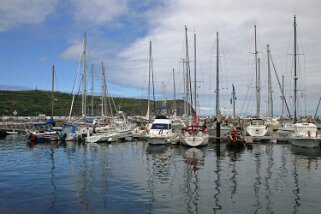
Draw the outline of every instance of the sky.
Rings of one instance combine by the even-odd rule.
[[[230,101],[233,83],[236,90],[237,104],[237,114],[256,114],[255,83],[254,24],[257,29],[257,48],[259,52],[261,79],[261,115],[267,115],[267,44],[269,44],[274,65],[280,80],[284,75],[286,97],[291,113],[293,112],[293,20],[296,15],[298,38],[298,67],[299,115],[314,115],[316,111],[321,89],[320,79],[321,57],[321,44],[320,40],[321,30],[321,1],[316,0],[194,0],[85,0],[0,0],[0,85],[1,89],[38,89],[51,90],[51,68],[55,64],[55,90],[76,94],[81,88],[80,83],[75,82],[79,68],[84,32],[87,38],[87,63],[89,72],[93,65],[94,85],[91,86],[91,76],[87,82],[87,93],[91,94],[91,88],[99,95],[101,82],[101,62],[105,65],[109,93],[114,96],[141,98],[147,98],[149,42],[152,41],[153,70],[155,78],[156,99],[173,99],[174,93],[173,88],[174,84],[173,71],[175,75],[176,97],[183,98],[183,65],[182,61],[185,57],[185,25],[188,30],[188,40],[192,77],[194,80],[194,51],[193,36],[196,35],[196,76],[199,112],[210,115],[215,114],[216,78],[216,34],[219,33],[220,101],[221,111],[225,114],[232,114]],[[281,94],[274,71],[272,70],[272,83],[274,114],[282,114]]]

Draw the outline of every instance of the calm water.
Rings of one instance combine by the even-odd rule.
[[[320,167],[321,151],[317,149],[302,149],[286,144],[280,145],[262,144],[236,151],[230,150],[223,145],[217,147],[215,143],[200,149],[188,148],[181,146],[149,146],[145,141],[92,145],[72,143],[64,144],[45,144],[28,147],[24,135],[15,137],[9,136],[5,139],[0,140],[0,213],[139,213],[319,213],[321,208],[321,172]]]

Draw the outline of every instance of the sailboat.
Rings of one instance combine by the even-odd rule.
[[[263,119],[260,118],[260,71],[259,67],[260,63],[260,58],[259,60],[257,56],[258,52],[257,50],[256,33],[256,25],[254,25],[255,35],[255,58],[256,78],[256,118],[252,118],[251,121],[250,125],[246,127],[246,131],[250,136],[257,137],[262,137],[266,135],[268,131],[268,128],[265,123]]]
[[[55,126],[55,122],[53,118],[54,106],[54,76],[55,68],[53,64],[52,66],[52,95],[51,100],[52,98],[51,109],[51,117],[47,122],[43,123],[34,124],[35,127],[41,127],[42,129],[40,132],[39,129],[40,128],[33,130],[26,129],[26,136],[29,141],[28,143],[30,144],[46,142],[53,141],[58,141],[59,134],[55,131],[51,129],[47,128]]]
[[[103,124],[99,124],[95,122],[94,126],[95,132],[94,134],[87,133],[87,137],[85,139],[85,143],[111,142],[116,141],[120,139],[124,139],[132,136],[132,125],[127,119],[122,111],[117,111],[115,104],[112,97],[108,94],[107,81],[106,83],[105,67],[102,61],[102,110],[101,114],[102,114],[101,118],[104,122]],[[110,117],[104,116],[108,114],[107,110],[109,110]],[[117,112],[114,117],[114,113],[113,109]],[[106,96],[108,95],[108,101],[107,103]],[[109,106],[109,109],[106,107]]]
[[[317,126],[310,121],[309,121],[302,123],[298,123],[297,120],[297,82],[298,78],[297,73],[297,43],[296,39],[297,34],[296,29],[296,16],[294,16],[294,128],[293,132],[289,136],[289,142],[293,145],[303,147],[309,147],[313,148],[320,147],[321,145],[321,138],[318,134],[317,130]]]
[[[197,98],[196,87],[196,35],[194,32],[194,79],[195,77],[194,84],[194,109],[192,123],[187,126],[183,131],[183,133],[180,140],[182,144],[187,146],[196,147],[208,145],[209,137],[208,128],[207,128],[205,123],[202,125],[199,124],[198,117],[196,111],[197,107],[196,96]],[[187,28],[185,25],[186,47],[186,71],[189,77],[187,81],[190,87],[190,92],[192,92],[191,87],[190,69],[189,64],[188,45],[187,32]],[[191,97],[190,95],[191,107],[193,104],[192,93],[190,93]]]

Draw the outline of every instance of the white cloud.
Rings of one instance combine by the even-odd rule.
[[[77,42],[73,42],[73,44],[67,48],[64,52],[60,54],[60,58],[61,57],[64,59],[79,59],[82,53],[83,47],[83,41],[77,41],[79,42],[75,41]]]
[[[241,1],[217,1],[209,0],[205,1],[184,0],[166,1],[166,6],[153,8],[148,12],[149,24],[148,34],[134,43],[119,54],[118,63],[113,65],[113,69],[116,70],[112,76],[114,82],[140,87],[142,83],[147,80],[147,60],[149,39],[153,41],[154,72],[157,77],[157,83],[159,90],[162,80],[168,84],[167,91],[171,91],[172,85],[172,67],[176,69],[179,80],[182,83],[182,72],[180,60],[184,57],[184,25],[188,25],[189,33],[190,58],[193,59],[192,36],[194,29],[197,35],[198,80],[203,81],[203,90],[207,91],[215,86],[215,66],[216,32],[220,32],[221,66],[221,86],[230,88],[223,93],[231,94],[231,83],[235,84],[239,97],[244,97],[254,68],[254,56],[248,53],[254,51],[254,23],[257,27],[258,49],[261,53],[259,55],[262,59],[261,72],[266,72],[266,44],[270,44],[275,64],[280,76],[286,73],[285,70],[290,68],[289,64],[291,60],[287,54],[292,54],[293,15],[297,14],[297,19],[300,38],[300,44],[304,49],[306,57],[305,65],[307,79],[321,79],[321,75],[317,71],[321,69],[321,48],[319,44],[319,36],[321,32],[321,15],[316,8],[320,8],[321,3],[317,0],[304,1],[304,2],[288,0],[284,1],[253,1],[249,0]],[[318,80],[307,84],[307,89],[320,88]],[[275,100],[279,95],[279,90],[273,75]],[[267,74],[262,74],[262,85],[266,87]],[[262,96],[266,94],[267,89],[262,87]],[[262,103],[262,109],[267,105]],[[193,72],[193,65],[190,66]],[[180,92],[182,91],[180,82]],[[243,102],[239,100],[239,105]]]
[[[74,8],[73,15],[76,21],[83,22],[88,22],[92,24],[101,25],[114,20],[117,17],[127,12],[127,1],[125,0],[74,0],[70,0],[73,4]]]
[[[16,26],[23,24],[36,24],[40,23],[44,21],[48,15],[52,13],[56,7],[58,0],[45,0],[47,1],[39,0],[27,0],[29,1],[21,0],[0,0],[0,32],[8,30]]]

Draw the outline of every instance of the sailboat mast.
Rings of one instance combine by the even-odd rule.
[[[236,101],[235,92],[235,88],[233,84],[232,86],[232,94],[233,108],[233,118],[235,121],[236,117],[236,110],[235,99]]]
[[[184,90],[184,114],[187,115],[187,99],[188,101],[187,96],[187,81],[186,66],[185,59],[183,59],[183,74]]]
[[[190,95],[190,101],[191,103],[189,105],[189,114],[190,116],[192,112],[193,102],[192,98],[191,83],[191,78],[189,62],[188,44],[187,27],[187,26],[185,26],[185,30],[186,44],[186,65],[187,81],[187,94]]]
[[[270,117],[273,117],[273,108],[272,91],[272,85],[271,78],[270,61],[270,47],[271,46],[267,45],[267,51],[268,67],[268,113]]]
[[[153,64],[152,49],[152,43],[150,43],[150,68],[151,74],[152,84],[153,100],[153,113],[155,117],[156,111],[156,106],[155,95],[154,80]]]
[[[259,57],[257,62],[258,66],[257,79],[257,86],[258,84],[257,89],[258,87],[257,92],[257,112],[258,110],[257,114],[257,118],[261,117],[260,116],[260,100],[261,96],[259,95],[261,95],[260,86],[260,66],[261,60]]]
[[[282,94],[282,116],[284,116],[284,111],[285,97],[283,93]],[[284,92],[284,87],[285,89],[284,84],[284,75],[282,75],[282,92]]]
[[[102,68],[102,86],[101,84],[102,90],[101,88],[102,92],[101,99],[102,100],[101,111],[101,115],[104,116],[105,114],[105,110],[106,106],[105,108],[106,102],[105,103],[106,95],[106,87],[105,72],[103,62],[101,62]]]
[[[297,82],[298,78],[297,73],[297,40],[296,23],[296,16],[294,16],[294,123],[298,122],[297,121]]]
[[[217,31],[217,44],[216,61],[216,116],[218,115],[220,111],[219,106],[219,96],[220,92],[219,87],[219,35]]]
[[[51,108],[52,106],[51,113],[51,118],[53,118],[54,114],[54,74],[55,70],[54,72],[55,68],[53,63],[52,68],[52,99],[51,100],[52,104]]]
[[[85,116],[86,114],[86,65],[87,67],[86,60],[86,33],[84,33],[83,50],[83,69],[82,86],[82,116]]]
[[[91,72],[92,76],[91,89],[91,116],[94,116],[93,110],[94,108],[94,103],[93,105],[94,101],[94,73],[93,75],[94,71],[94,66],[92,63]]]
[[[197,95],[197,84],[196,69],[196,33],[194,33],[194,111],[196,111],[197,105],[196,99]]]
[[[174,67],[173,69],[173,83],[174,97],[174,115],[176,118],[177,114],[177,110],[176,95],[176,89],[175,80],[175,76]]]
[[[259,82],[258,76],[259,78],[258,69],[258,55],[257,46],[256,29],[256,25],[254,25],[255,37],[255,61],[256,77],[256,100],[257,102],[256,107],[257,105],[256,112],[256,117],[259,118],[260,114],[260,100],[259,102],[260,96],[259,98],[260,94],[259,84],[258,80]]]
[[[150,41],[149,44],[149,73],[148,88],[148,97],[147,110],[147,114],[146,116],[149,121],[150,115],[150,98],[151,82],[151,62],[152,46],[152,41]]]

